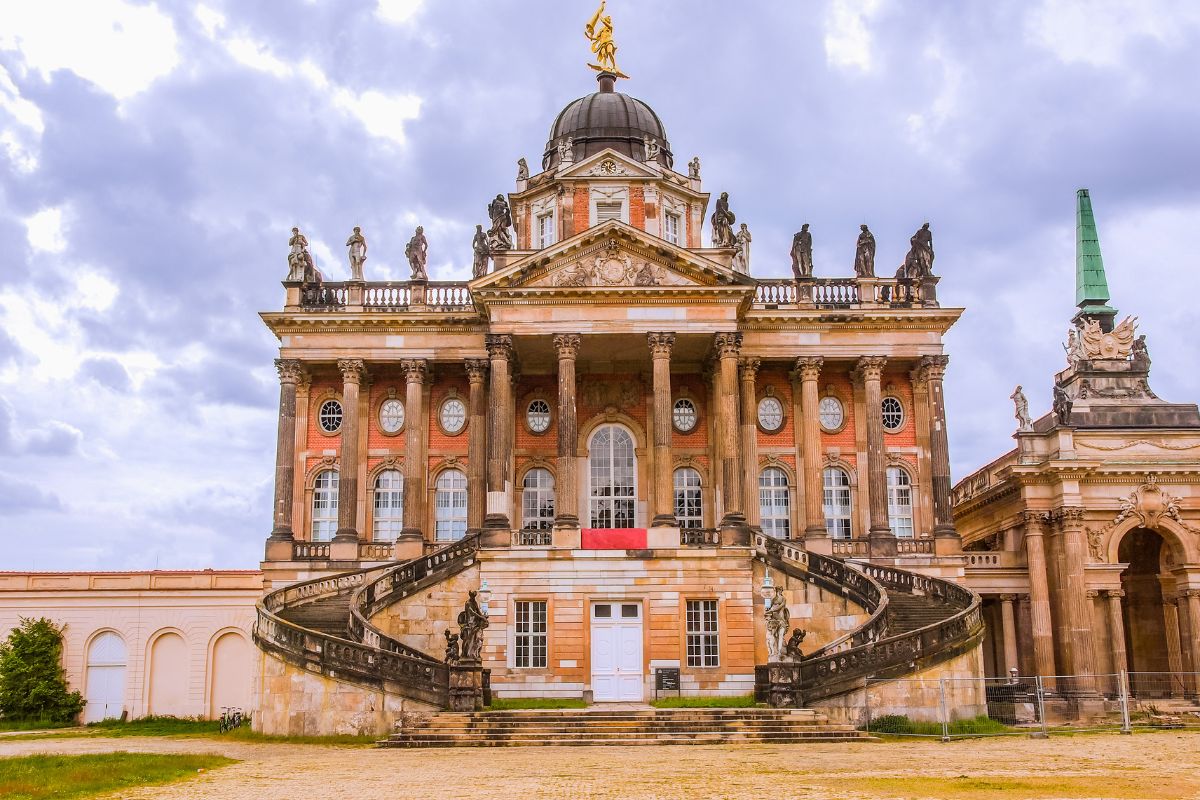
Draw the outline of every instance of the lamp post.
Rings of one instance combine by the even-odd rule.
[[[764,601],[768,601],[775,595],[775,585],[768,568],[766,569],[762,583],[759,592]]]
[[[492,594],[487,579],[483,577],[478,593],[478,597],[481,611],[485,617],[489,615],[489,603]]]

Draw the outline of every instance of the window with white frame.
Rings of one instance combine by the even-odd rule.
[[[904,420],[904,413],[903,406],[898,398],[888,396],[882,399],[881,404],[881,411],[883,426],[886,431],[894,431],[898,430],[903,426]]]
[[[716,600],[689,600],[685,603],[687,667],[719,667],[719,627]]]
[[[899,538],[913,538],[914,532],[911,480],[907,471],[900,467],[892,466],[886,469],[889,525],[894,535]]]
[[[549,470],[542,468],[533,468],[526,472],[522,485],[522,528],[526,530],[547,530],[552,529],[555,515],[554,498],[554,480]]]
[[[678,213],[666,212],[664,216],[664,239],[669,242],[676,245],[680,244],[681,217]]]
[[[614,201],[598,201],[595,203],[596,215],[596,225],[609,220],[622,220],[623,216],[623,203],[618,200]]]
[[[435,501],[435,537],[437,541],[452,541],[460,539],[465,535],[467,520],[467,483],[465,474],[456,468],[441,472],[436,482]]]
[[[515,611],[515,667],[520,668],[546,668],[548,660],[548,644],[547,601],[517,601]]]
[[[635,488],[636,460],[633,438],[628,431],[617,425],[607,424],[599,427],[593,435],[589,444],[589,519],[591,528],[612,529],[635,528],[636,492]]]
[[[697,410],[693,401],[687,398],[678,398],[673,405],[672,418],[675,429],[681,433],[689,433],[695,429],[697,421]]]
[[[548,212],[537,215],[537,222],[538,248],[544,248],[554,244],[555,240],[554,216],[553,212]]]
[[[338,526],[338,509],[339,475],[338,470],[324,470],[316,476],[313,486],[311,518],[311,540],[317,542],[332,541]]]
[[[783,470],[777,467],[769,467],[762,470],[759,477],[760,515],[760,522],[763,532],[774,537],[784,539],[790,538],[790,501],[787,476]]]
[[[702,497],[701,478],[699,473],[696,469],[689,467],[682,467],[675,470],[673,475],[674,497],[674,514],[682,529],[702,529]]]
[[[395,541],[403,527],[403,476],[399,470],[390,469],[380,472],[375,481],[373,505],[373,539],[377,541]]]
[[[824,469],[823,478],[823,500],[826,529],[833,539],[851,539],[852,523],[852,514],[850,484],[849,477],[845,471],[834,466]]]
[[[318,421],[321,429],[324,433],[331,434],[338,432],[341,427],[343,415],[343,411],[341,403],[335,399],[328,399],[321,404],[318,410]]]
[[[526,422],[529,429],[532,433],[541,434],[549,429],[551,422],[551,410],[547,401],[539,398],[531,401],[527,408]]]

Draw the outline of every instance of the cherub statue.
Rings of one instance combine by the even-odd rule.
[[[367,257],[367,243],[365,238],[362,234],[360,226],[355,226],[351,235],[345,244],[349,249],[349,258],[351,273],[351,281],[364,281],[363,266]]]
[[[572,163],[574,161],[573,154],[573,137],[567,135],[557,143],[558,156],[560,164]]]
[[[784,654],[786,659],[796,662],[800,661],[804,658],[801,649],[801,644],[806,636],[806,631],[799,628],[794,628],[784,647]]]
[[[660,150],[660,146],[656,138],[648,134],[644,134],[643,138],[644,160],[646,162],[656,161],[659,155]]]
[[[445,654],[444,659],[447,664],[456,664],[460,658],[459,639],[459,635],[455,633],[448,627],[444,632],[446,643]]]

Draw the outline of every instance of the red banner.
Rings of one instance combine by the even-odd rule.
[[[582,549],[600,550],[647,549],[647,529],[582,529]]]

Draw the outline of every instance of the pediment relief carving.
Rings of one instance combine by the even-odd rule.
[[[605,150],[591,156],[568,169],[560,175],[561,179],[584,177],[613,177],[617,176],[641,178],[651,178],[656,177],[655,173],[648,169],[642,164],[631,159],[627,156],[612,150]]]
[[[623,246],[613,238],[584,251],[570,259],[550,266],[520,285],[531,287],[555,287],[560,288],[605,287],[702,286],[699,281],[684,275],[661,260]]]
[[[1158,484],[1156,476],[1150,475],[1144,483],[1120,501],[1121,509],[1114,519],[1098,529],[1085,528],[1091,558],[1096,561],[1104,562],[1104,543],[1109,533],[1129,519],[1133,519],[1138,526],[1153,530],[1159,529],[1163,521],[1170,520],[1191,533],[1200,535],[1200,528],[1192,525],[1183,519],[1179,506],[1180,500],[1169,493]]]

